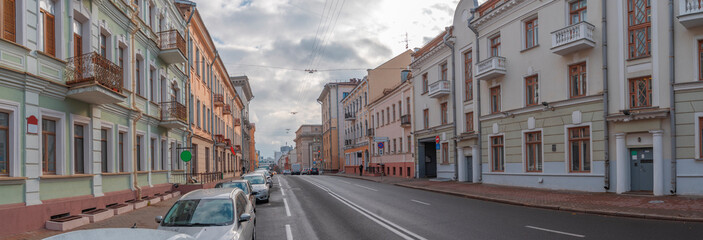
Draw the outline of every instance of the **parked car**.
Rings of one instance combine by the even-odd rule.
[[[319,173],[318,168],[311,168],[310,171],[310,173],[308,174],[313,175],[319,175]]]
[[[252,185],[253,193],[256,197],[256,201],[268,202],[270,197],[268,184],[264,175],[260,173],[248,173],[250,174],[245,174],[242,178],[249,181]]]
[[[242,180],[234,180],[226,182],[222,182],[215,185],[215,188],[235,188],[242,189],[255,210],[256,210],[255,202],[256,202],[255,196],[254,196],[252,187],[249,181],[241,179]]]
[[[262,173],[266,178],[266,180],[269,186],[270,189],[273,185],[272,176],[267,170],[263,169],[261,170],[257,170],[253,172],[256,173]]]
[[[236,188],[217,188],[215,189],[206,189],[196,190],[186,194],[173,205],[164,217],[160,216],[156,217],[156,222],[159,223],[158,229],[183,233],[194,236],[198,239],[255,239],[255,231],[256,220],[254,210],[249,203],[243,190]]]
[[[307,168],[303,168],[302,172],[301,170],[301,175],[308,175],[309,171],[308,173],[309,169]]]
[[[302,171],[301,164],[291,164],[291,169],[292,175],[301,175],[301,169]]]
[[[283,175],[291,175],[291,171],[287,169],[285,170],[283,170]]]
[[[46,238],[43,239],[48,240],[64,240],[87,239],[116,240],[130,239],[131,240],[138,240],[142,239],[147,240],[158,239],[181,240],[193,240],[197,239],[187,234],[170,231],[152,229],[138,228],[98,228],[100,229],[81,230],[64,233]]]

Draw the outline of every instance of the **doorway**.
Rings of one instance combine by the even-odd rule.
[[[420,176],[422,178],[433,178],[437,177],[437,155],[435,143],[431,140],[428,142],[420,142],[420,151],[418,155],[418,162],[421,169]]]
[[[631,178],[631,188],[630,188],[632,192],[651,192],[653,189],[653,148],[631,148],[630,151],[630,160],[631,164],[630,168]]]
[[[466,167],[467,175],[467,182],[473,182],[473,171],[472,156],[465,156]]]

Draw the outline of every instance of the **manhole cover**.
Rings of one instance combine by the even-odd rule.
[[[649,201],[649,203],[654,204],[664,203],[664,201],[660,200],[651,200],[653,201]]]

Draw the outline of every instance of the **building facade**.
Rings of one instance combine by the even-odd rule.
[[[0,193],[0,215],[24,217],[1,220],[0,236],[42,228],[48,219],[79,214],[85,209],[100,208],[162,193],[171,189],[170,176],[186,167],[177,157],[179,147],[187,144],[186,74],[185,21],[172,1],[69,1],[31,0],[31,1],[3,1],[3,33],[0,42],[0,131],[4,137],[0,139]]]
[[[370,158],[369,148],[369,136],[373,136],[373,130],[370,126],[367,107],[369,103],[368,100],[368,89],[367,78],[358,81],[358,84],[342,100],[342,104],[344,112],[344,155],[345,157],[344,172],[358,174],[360,164],[364,168],[368,166]]]
[[[253,170],[252,163],[256,161],[256,158],[253,158],[254,153],[253,149],[254,145],[254,131],[253,124],[250,123],[249,116],[249,110],[250,102],[254,97],[250,86],[248,76],[230,76],[230,80],[242,102],[243,106],[241,110],[241,117],[240,121],[242,136],[241,134],[242,140],[242,163],[245,167],[247,171]]]
[[[320,164],[321,157],[322,129],[322,125],[302,125],[296,132],[295,145],[296,143],[295,151],[296,159],[295,163],[299,163],[304,168],[309,168],[316,167],[320,168],[322,164]]]
[[[316,101],[321,104],[322,130],[323,139],[322,144],[322,167],[325,172],[338,172],[344,168],[343,155],[344,151],[343,147],[344,135],[339,133],[340,129],[344,129],[344,122],[342,117],[344,116],[343,107],[341,103],[342,99],[356,86],[356,80],[353,82],[345,82],[329,83],[325,85],[321,93]]]

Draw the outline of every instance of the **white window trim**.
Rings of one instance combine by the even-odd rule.
[[[506,144],[505,133],[498,133],[496,134],[488,134],[488,172],[490,173],[499,172],[497,173],[504,172],[505,172],[506,166],[506,160],[505,156]],[[503,137],[503,161],[504,159],[503,171],[494,171],[493,168],[493,161],[492,144],[491,139],[492,137],[496,137],[499,136]]]
[[[694,113],[694,121],[695,133],[694,135],[695,139],[694,150],[695,148],[694,158],[697,159],[703,159],[703,157],[700,152],[702,145],[700,138],[701,138],[701,128],[699,119],[703,117],[703,112],[698,112]]]
[[[15,102],[0,99],[0,112],[8,113],[9,117],[8,144],[9,158],[8,177],[22,177],[21,168],[22,166],[20,156],[21,152],[20,143],[20,137],[22,128],[20,118],[20,104]],[[41,166],[41,157],[38,162],[40,168]],[[41,132],[39,132],[40,139],[41,141]],[[42,125],[40,121],[38,125]]]
[[[124,133],[125,138],[123,144],[124,148],[122,154],[123,158],[124,172],[133,172],[132,159],[132,147],[129,146],[135,146],[132,143],[131,131],[129,131],[129,127],[121,125],[117,125],[117,130],[115,145],[117,150],[119,142],[119,133]],[[119,172],[119,167],[118,165],[114,172]]]
[[[106,58],[109,60],[113,59],[114,53],[113,49],[115,49],[115,45],[113,39],[113,35],[111,31],[107,28],[107,26],[100,24],[98,35],[102,34],[106,36],[106,44],[105,42],[106,50]],[[99,50],[100,45],[99,40],[100,42],[100,36],[98,36],[98,51],[97,51],[99,54],[100,48]]]
[[[541,96],[541,88],[542,90],[541,81],[541,71],[535,71],[531,73],[524,74],[522,78],[522,89],[521,93],[522,97],[523,107],[528,107],[527,103],[526,94],[526,81],[528,77],[536,76],[537,80],[537,101],[536,105],[540,105],[544,101]],[[501,86],[501,105],[502,103],[502,94],[503,90]],[[568,81],[567,84],[568,86]]]
[[[103,121],[101,124],[101,130],[105,129],[107,132],[106,141],[107,139],[107,172],[110,173],[115,172],[115,169],[119,169],[116,164],[115,152],[116,140],[117,138],[114,129],[114,124],[107,122]],[[100,164],[102,164],[102,159],[100,159]],[[102,165],[100,171],[102,174]],[[99,156],[102,158],[102,155]]]
[[[491,49],[492,44],[491,41],[493,38],[501,36],[501,51],[498,52],[502,53],[502,38],[501,33],[500,31],[496,31],[496,32],[486,35],[486,53],[487,53],[484,60],[491,58],[491,53],[492,47]],[[498,56],[502,55],[500,54],[496,55]],[[481,61],[480,59],[477,63]]]
[[[69,163],[70,167],[70,174],[75,174],[75,167],[74,163],[75,153],[73,150],[75,145],[75,141],[74,132],[75,125],[82,125],[84,128],[84,144],[83,148],[84,160],[84,174],[94,174],[97,172],[101,172],[93,168],[92,144],[93,140],[93,131],[91,122],[89,117],[71,114],[70,117],[70,121],[71,123],[69,127],[70,143],[70,150],[69,148],[70,155],[70,159]]]
[[[574,65],[585,63],[586,65],[586,80],[585,78],[586,83],[585,96],[589,96],[589,92],[590,88],[589,85],[591,82],[589,81],[591,76],[590,72],[590,68],[589,59],[587,58],[581,58],[570,62],[566,64],[566,94],[564,99],[574,99],[572,98],[571,97],[571,90],[570,67]],[[571,0],[574,1],[578,1],[576,0]]]
[[[66,132],[66,117],[65,113],[49,109],[39,108],[40,113],[38,126],[39,130],[39,158],[40,156],[39,164],[39,168],[42,169],[39,173],[41,177],[43,174],[42,164],[43,144],[41,133],[43,131],[41,122],[44,118],[56,121],[56,175],[67,175],[71,173],[66,170],[67,163],[65,150],[66,152],[65,140]]]
[[[525,17],[520,21],[521,27],[520,25],[521,37],[521,51],[522,51],[534,48],[539,46],[539,23],[538,24],[538,30],[535,34],[535,41],[533,46],[529,47],[526,46],[526,22],[537,19],[539,21],[538,14],[539,13],[535,13],[527,17]]]
[[[580,0],[565,0],[564,15],[564,19],[565,19],[564,23],[564,27],[573,25],[574,24],[569,24],[571,20],[570,19],[570,4]],[[583,22],[587,22],[588,20],[588,11],[587,14],[586,19],[582,19]],[[587,8],[590,7],[592,7],[588,4],[588,0],[587,2]]]
[[[692,51],[692,55],[694,60],[694,64],[693,64],[696,71],[694,73],[693,79],[691,79],[692,82],[696,82],[699,81],[699,75],[701,70],[699,60],[700,62],[700,58],[698,54],[698,42],[702,40],[703,40],[703,35],[696,35],[694,38],[694,47],[695,51]]]
[[[148,164],[147,162],[148,171],[151,171],[149,172],[160,170],[157,163],[160,156],[159,152],[160,148],[159,149],[160,140],[157,134],[151,133],[149,139],[147,150],[148,151],[147,160]],[[153,158],[151,158],[152,140],[154,144],[153,149],[154,149]],[[154,166],[152,169],[152,165]]]
[[[594,163],[593,154],[593,131],[592,122],[586,122],[578,124],[564,124],[564,155],[565,157],[564,162],[565,164],[564,169],[566,174],[575,175],[595,175],[594,172],[595,172],[593,164]],[[584,172],[570,172],[570,159],[569,157],[570,151],[568,131],[569,128],[579,127],[583,127],[588,125],[589,129],[589,148],[590,152],[589,154],[591,170],[588,173]]]
[[[489,110],[487,114],[489,115],[493,114],[500,113],[507,111],[504,107],[503,94],[505,90],[502,86],[502,81],[500,82],[494,81],[491,85],[487,85],[488,89],[488,110]],[[492,107],[493,105],[491,97],[491,89],[495,87],[499,87],[500,89],[500,102],[499,111],[495,112],[496,113],[492,112]],[[523,79],[523,86],[524,84],[524,77]],[[524,101],[524,95],[523,97],[523,103]]]
[[[148,150],[143,149],[145,148],[148,149],[148,146],[146,144],[146,132],[137,130],[137,133],[135,137],[135,141],[137,141],[136,136],[141,137],[140,145],[142,149],[141,148],[141,153],[139,157],[141,158],[142,162],[141,161],[141,166],[142,170],[140,171],[138,166],[135,166],[134,170],[138,172],[147,172],[148,170],[148,165],[147,154]],[[134,144],[129,146],[133,146],[136,148],[137,143],[136,142]],[[136,162],[136,158],[134,161]]]
[[[533,129],[523,130],[521,132],[522,136],[521,137],[521,141],[522,145],[521,146],[522,170],[523,173],[531,173],[540,174],[544,173],[544,164],[545,160],[544,155],[544,133],[543,128],[537,128]],[[540,133],[541,141],[541,153],[542,169],[538,172],[528,172],[527,169],[527,164],[526,145],[526,141],[525,137],[526,133],[532,133],[534,132],[538,132]]]

